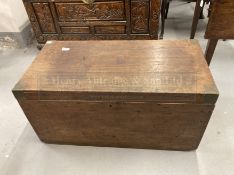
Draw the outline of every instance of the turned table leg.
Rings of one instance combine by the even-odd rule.
[[[195,33],[196,31],[199,18],[205,3],[205,1],[203,0],[203,2],[202,6],[200,5],[202,0],[197,0],[195,9],[193,19],[191,32],[190,37],[190,39],[194,39]]]
[[[206,57],[207,64],[210,65],[210,63],[212,59],[214,53],[218,40],[219,39],[209,39],[208,42],[206,49],[205,57]]]

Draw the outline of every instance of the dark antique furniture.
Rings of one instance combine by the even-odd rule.
[[[179,41],[149,40],[125,40],[97,41],[49,41],[21,79],[14,88],[13,92],[24,112],[40,139],[47,143],[69,144],[103,146],[182,150],[192,150],[198,147],[211,115],[218,97],[218,92],[215,84],[198,42],[183,40]]]
[[[90,4],[86,4],[80,0],[23,0],[27,12],[37,39],[38,43],[44,43],[48,40],[76,40],[99,39],[158,39],[158,30],[160,7],[160,0],[97,0]]]
[[[232,0],[213,0],[213,3],[211,15],[208,24],[207,29],[205,34],[205,38],[209,40],[207,45],[206,54],[206,59],[208,64],[210,64],[213,55],[218,41],[218,39],[234,39],[234,1]]]
[[[196,4],[193,18],[191,30],[190,39],[193,39],[195,36],[196,31],[199,18],[200,16],[200,19],[204,18],[203,11],[203,10],[205,3],[209,3],[212,1],[210,0],[185,0],[183,1],[190,2],[196,2]],[[170,3],[171,0],[162,0],[161,9],[161,28],[160,39],[163,39],[164,32],[165,20],[167,17],[169,9]],[[210,7],[209,10],[210,12]]]

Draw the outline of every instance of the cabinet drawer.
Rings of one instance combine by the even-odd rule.
[[[124,34],[126,32],[125,28],[127,27],[123,26],[95,26],[95,33],[98,34]]]
[[[123,20],[125,19],[125,15],[124,10],[125,12],[124,6],[124,2],[122,1],[111,1],[107,2],[95,2],[92,6],[88,4],[80,3],[55,3],[55,5],[59,21],[68,21],[66,22],[73,21],[96,20]]]
[[[90,32],[90,31],[89,27],[61,27],[61,29],[62,33],[67,34],[75,34],[73,33],[78,34],[89,34]]]

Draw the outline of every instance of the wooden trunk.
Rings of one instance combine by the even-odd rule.
[[[158,31],[160,4],[160,0],[97,0],[91,4],[86,4],[79,0],[23,0],[27,12],[38,42],[40,43],[44,43],[48,40],[76,40],[99,39],[158,39]]]
[[[198,42],[194,40],[178,41],[128,40],[115,40],[113,41],[52,41],[48,42],[24,75],[14,88],[13,92],[28,119],[40,139],[47,143],[69,144],[103,146],[179,150],[195,150],[199,144],[214,108],[218,96],[218,92]]]

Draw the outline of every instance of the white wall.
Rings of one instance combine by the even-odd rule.
[[[0,0],[0,32],[19,32],[21,31],[23,26],[27,23],[28,19],[24,6],[22,0]]]

